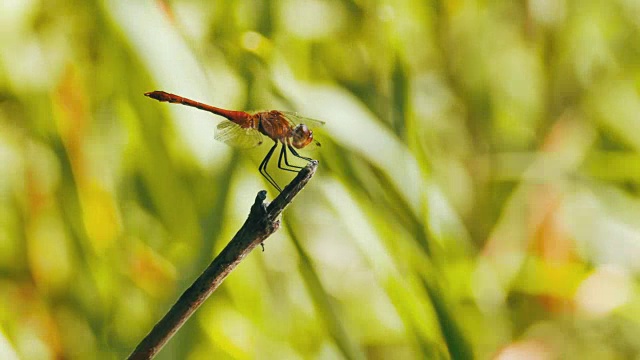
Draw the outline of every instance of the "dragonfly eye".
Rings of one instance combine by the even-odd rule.
[[[313,132],[304,124],[299,124],[294,128],[292,136],[292,145],[296,148],[300,149],[303,148],[313,141]]]

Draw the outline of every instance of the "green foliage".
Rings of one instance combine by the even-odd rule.
[[[634,0],[427,1],[251,0],[235,1],[20,1],[0,2],[0,320],[0,358],[124,358],[243,223],[257,191],[268,186],[256,170],[267,146],[241,152],[212,139],[218,118],[194,109],[156,102],[143,96],[148,90],[164,90],[227,109],[284,109],[327,122],[314,132],[323,147],[303,154],[321,160],[318,174],[283,216],[283,228],[265,243],[266,251],[251,253],[160,354],[158,358],[349,358],[409,358],[458,359],[531,356],[568,359],[636,358],[640,356],[637,276],[640,253],[639,151],[640,147],[640,5]],[[278,183],[285,184],[293,175],[271,169]]]

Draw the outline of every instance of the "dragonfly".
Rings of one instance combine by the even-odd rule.
[[[263,159],[259,166],[259,172],[266,180],[280,192],[283,192],[281,188],[267,170],[267,166],[276,149],[281,146],[278,161],[278,168],[285,171],[296,172],[300,171],[303,167],[290,163],[288,157],[288,153],[297,158],[309,162],[314,160],[300,155],[296,149],[320,147],[322,145],[313,137],[313,132],[310,128],[324,125],[323,121],[302,117],[293,112],[275,110],[254,112],[255,113],[222,109],[180,96],[162,91],[151,91],[143,95],[159,101],[185,105],[209,112],[223,117],[229,120],[218,123],[213,138],[235,147],[244,148],[252,148],[263,144],[263,135],[274,141],[274,143]]]

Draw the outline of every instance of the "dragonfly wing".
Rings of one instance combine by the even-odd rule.
[[[262,136],[258,130],[253,128],[243,128],[237,124],[230,121],[223,121],[218,124],[215,131],[214,138],[227,144],[234,147],[246,149],[252,148],[262,144],[263,140]]]
[[[311,128],[321,127],[321,126],[325,125],[325,122],[320,120],[304,117],[299,115],[295,112],[284,111],[280,111],[290,122],[296,125],[300,124],[304,124]]]

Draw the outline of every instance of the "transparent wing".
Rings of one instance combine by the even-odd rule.
[[[326,125],[324,121],[314,119],[301,116],[296,112],[280,111],[289,121],[296,125],[300,124],[304,124],[311,128],[322,127],[320,126]]]
[[[237,124],[230,121],[223,121],[218,124],[215,131],[214,138],[227,144],[234,147],[246,149],[252,148],[262,144],[263,140],[262,136],[258,130],[253,128],[243,128]]]

